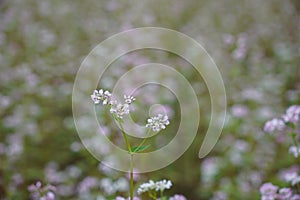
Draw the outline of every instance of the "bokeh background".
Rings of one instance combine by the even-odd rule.
[[[264,133],[262,129],[265,121],[284,112],[288,105],[300,103],[300,70],[299,65],[300,45],[300,0],[221,0],[193,0],[189,1],[175,0],[132,0],[128,1],[66,0],[0,0],[0,7],[0,199],[29,199],[28,185],[40,180],[45,184],[49,183],[57,187],[57,199],[111,199],[116,195],[127,196],[128,182],[126,174],[109,169],[102,165],[84,149],[76,132],[72,116],[72,89],[77,70],[85,57],[98,43],[118,32],[138,27],[155,26],[173,29],[185,33],[202,44],[213,58],[222,73],[228,98],[228,115],[222,135],[214,150],[205,158],[200,160],[197,155],[210,118],[210,105],[209,94],[202,78],[182,59],[169,53],[152,50],[144,50],[128,54],[113,63],[109,75],[98,85],[108,89],[126,70],[143,63],[156,62],[173,66],[187,77],[197,94],[201,111],[201,119],[198,136],[193,144],[181,158],[166,168],[158,171],[139,175],[136,180],[137,185],[150,179],[171,179],[174,185],[168,194],[180,193],[192,200],[259,199],[259,186],[266,181],[280,184],[280,174],[283,169],[299,165],[292,156],[287,154],[289,143],[283,138],[274,138]],[[135,117],[141,124],[147,117],[150,106],[154,101],[167,105],[172,125],[159,140],[166,143],[173,137],[180,119],[178,115],[179,106],[175,97],[164,88],[154,87],[141,90]],[[122,145],[122,140],[118,136],[119,132],[108,115],[101,115],[99,119],[106,123],[105,130],[108,137],[116,143]],[[157,147],[165,143],[157,142]]]

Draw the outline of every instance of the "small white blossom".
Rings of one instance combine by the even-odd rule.
[[[100,91],[94,90],[94,91],[92,95],[91,94],[92,101],[93,99],[94,104],[99,104],[102,100],[102,104],[105,105],[109,103],[110,103],[111,99],[111,93],[109,91],[105,91],[104,93],[103,89],[98,90]]]
[[[168,121],[168,116],[166,115],[159,114],[156,116],[152,117],[147,120],[147,122],[146,127],[151,128],[155,132],[159,132],[161,130],[166,128],[166,126],[170,124],[169,119]]]
[[[292,105],[294,106],[291,106],[287,109],[285,114],[281,117],[283,118],[285,122],[289,122],[296,123],[299,121],[300,110],[300,106],[296,105]]]
[[[123,115],[128,115],[130,112],[129,108],[129,104],[123,104],[119,103],[116,101],[111,101],[111,106],[110,113],[115,114],[118,118],[122,119],[123,117]]]
[[[140,186],[137,191],[138,194],[145,193],[143,192],[148,192],[148,191],[156,189],[156,185],[154,181],[150,180],[149,182],[145,183],[144,183],[141,185]]]
[[[300,154],[300,148],[295,146],[291,146],[289,149],[289,153],[293,154],[296,159]]]
[[[170,189],[172,185],[172,182],[169,180],[163,180],[155,182],[151,180],[149,181],[150,182],[144,183],[138,188],[137,193],[139,194],[153,190],[158,191],[162,191],[162,192],[166,189]]]
[[[285,128],[285,124],[283,120],[281,119],[275,118],[271,120],[266,122],[264,127],[264,131],[270,133],[276,130],[281,131]]]
[[[169,180],[162,180],[157,182],[156,183],[156,191],[164,191],[166,189],[170,189],[172,185],[172,182]]]
[[[128,95],[129,96],[125,95],[124,96],[125,103],[130,104],[134,102],[135,100],[136,99],[132,96]]]

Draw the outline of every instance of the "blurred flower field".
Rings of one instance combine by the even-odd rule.
[[[147,49],[128,53],[112,63],[99,83],[99,88],[111,89],[120,77],[135,66],[148,63],[162,63],[173,67],[189,81],[198,98],[201,115],[197,136],[184,155],[167,167],[153,172],[133,174],[135,199],[150,199],[146,195],[137,191],[161,189],[170,200],[253,200],[257,199],[270,200],[300,200],[300,188],[300,119],[300,0],[253,0],[249,1],[227,0],[220,1],[212,0],[163,0],[102,1],[90,0],[51,0],[0,0],[0,173],[0,200],[43,199],[47,200],[58,199],[93,199],[97,200],[110,199],[122,200],[129,196],[130,184],[130,174],[119,172],[102,164],[85,149],[76,131],[72,113],[72,91],[76,74],[83,60],[97,44],[116,33],[138,27],[163,27],[181,32],[193,38],[205,47],[219,68],[225,85],[227,98],[227,115],[222,135],[213,150],[205,158],[199,159],[198,152],[204,138],[211,115],[210,95],[203,79],[188,62],[174,54],[157,50]],[[140,88],[133,107],[134,113],[133,118],[139,124],[147,124],[149,110],[153,104],[161,103],[168,114],[170,123],[162,123],[159,130],[168,127],[152,141],[154,147],[159,148],[167,144],[174,137],[180,122],[180,105],[174,94],[163,87],[154,86]],[[95,107],[98,115],[98,119],[104,126],[102,131],[113,143],[126,148],[120,131],[104,107]],[[160,76],[160,79],[176,86],[176,81],[170,77]],[[136,80],[159,75],[154,73],[136,75]],[[103,154],[109,154],[110,149],[104,144],[98,147]],[[89,130],[89,121],[83,119],[84,126]]]

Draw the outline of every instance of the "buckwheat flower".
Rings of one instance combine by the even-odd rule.
[[[287,182],[291,182],[297,178],[298,176],[297,172],[289,172],[291,173],[286,173],[284,176],[285,181]]]
[[[134,102],[135,100],[136,99],[132,96],[128,95],[129,96],[125,95],[124,96],[125,103],[130,104]]]
[[[169,180],[160,180],[162,181],[157,181],[156,184],[156,191],[160,191],[162,192],[166,189],[170,189],[172,186],[172,182]]]
[[[28,191],[33,192],[35,192],[41,189],[42,184],[39,180],[36,184],[32,184],[29,186],[28,187]]]
[[[148,191],[156,189],[156,185],[154,181],[150,180],[149,182],[144,183],[140,185],[137,191],[137,192],[140,196],[141,193],[148,192]]]
[[[276,130],[281,131],[285,128],[285,124],[283,120],[281,119],[275,118],[271,120],[266,122],[264,127],[264,131],[268,133],[270,133]]]
[[[300,106],[296,105],[292,105],[294,106],[291,106],[287,109],[285,114],[281,117],[283,118],[285,122],[289,122],[296,123],[299,121],[300,110]]]
[[[146,127],[151,128],[155,132],[159,132],[161,130],[166,128],[166,126],[170,124],[169,119],[168,121],[168,116],[166,115],[159,114],[156,116],[152,117],[147,120],[147,122]]]
[[[296,159],[300,154],[300,148],[295,146],[291,146],[289,149],[289,153],[293,154]]]
[[[185,197],[182,195],[177,194],[169,198],[169,200],[187,200],[186,197]]]
[[[111,107],[110,112],[111,114],[115,114],[118,118],[122,119],[123,117],[123,115],[128,115],[130,111],[129,108],[129,104],[125,103],[125,104],[118,103],[117,101],[111,101]]]
[[[288,200],[292,197],[293,193],[292,195],[292,190],[289,188],[282,188],[279,190],[279,194],[277,195],[277,199],[280,200]]]
[[[261,199],[264,200],[275,200],[278,189],[278,187],[270,183],[267,183],[263,184],[260,188],[260,192],[262,196]]]
[[[102,101],[103,106],[104,105],[108,104],[111,100],[111,93],[108,91],[103,91],[103,89],[99,89],[101,90],[96,91],[98,90],[94,90],[93,94],[91,96],[92,101],[93,99],[94,104],[98,104]]]
[[[55,194],[52,192],[46,192],[48,193],[44,196],[39,199],[41,200],[55,200]]]

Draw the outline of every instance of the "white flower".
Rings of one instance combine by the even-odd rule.
[[[296,159],[300,154],[300,148],[299,148],[295,146],[291,146],[289,149],[289,153],[293,154]]]
[[[166,189],[170,189],[172,185],[172,183],[169,179],[168,181],[166,180],[162,180],[157,182],[156,183],[156,191],[164,191]]]
[[[299,121],[300,110],[300,106],[296,105],[292,105],[294,106],[291,106],[287,109],[285,114],[281,117],[283,118],[285,122],[289,122],[296,123]]]
[[[129,96],[125,95],[124,96],[125,103],[130,104],[134,102],[135,100],[136,99],[132,96],[128,95]]]
[[[118,118],[122,119],[123,117],[123,115],[128,115],[130,111],[129,108],[129,104],[123,104],[119,103],[116,101],[111,101],[111,106],[110,113],[115,114]]]
[[[104,93],[103,89],[98,90],[100,91],[94,90],[94,91],[92,95],[91,96],[91,97],[94,102],[94,104],[99,104],[102,100],[102,104],[105,105],[109,103],[110,103],[111,99],[111,93],[109,91],[105,91]]]
[[[166,189],[170,189],[172,185],[172,182],[169,180],[163,180],[155,182],[151,180],[149,181],[150,182],[144,183],[138,188],[137,193],[139,194],[153,190],[159,191],[163,191],[162,192]]]
[[[156,116],[152,117],[147,120],[147,122],[146,127],[151,128],[154,132],[158,132],[163,129],[165,129],[167,125],[169,125],[170,121],[169,123],[168,116],[166,115],[159,114]]]
[[[270,133],[274,131],[275,130],[281,131],[285,128],[285,124],[283,120],[281,119],[275,118],[271,120],[266,122],[264,127],[264,131]]]
[[[148,183],[144,183],[141,185],[140,186],[137,191],[138,195],[139,194],[152,190],[156,189],[156,183],[155,185],[154,181],[150,180]]]

